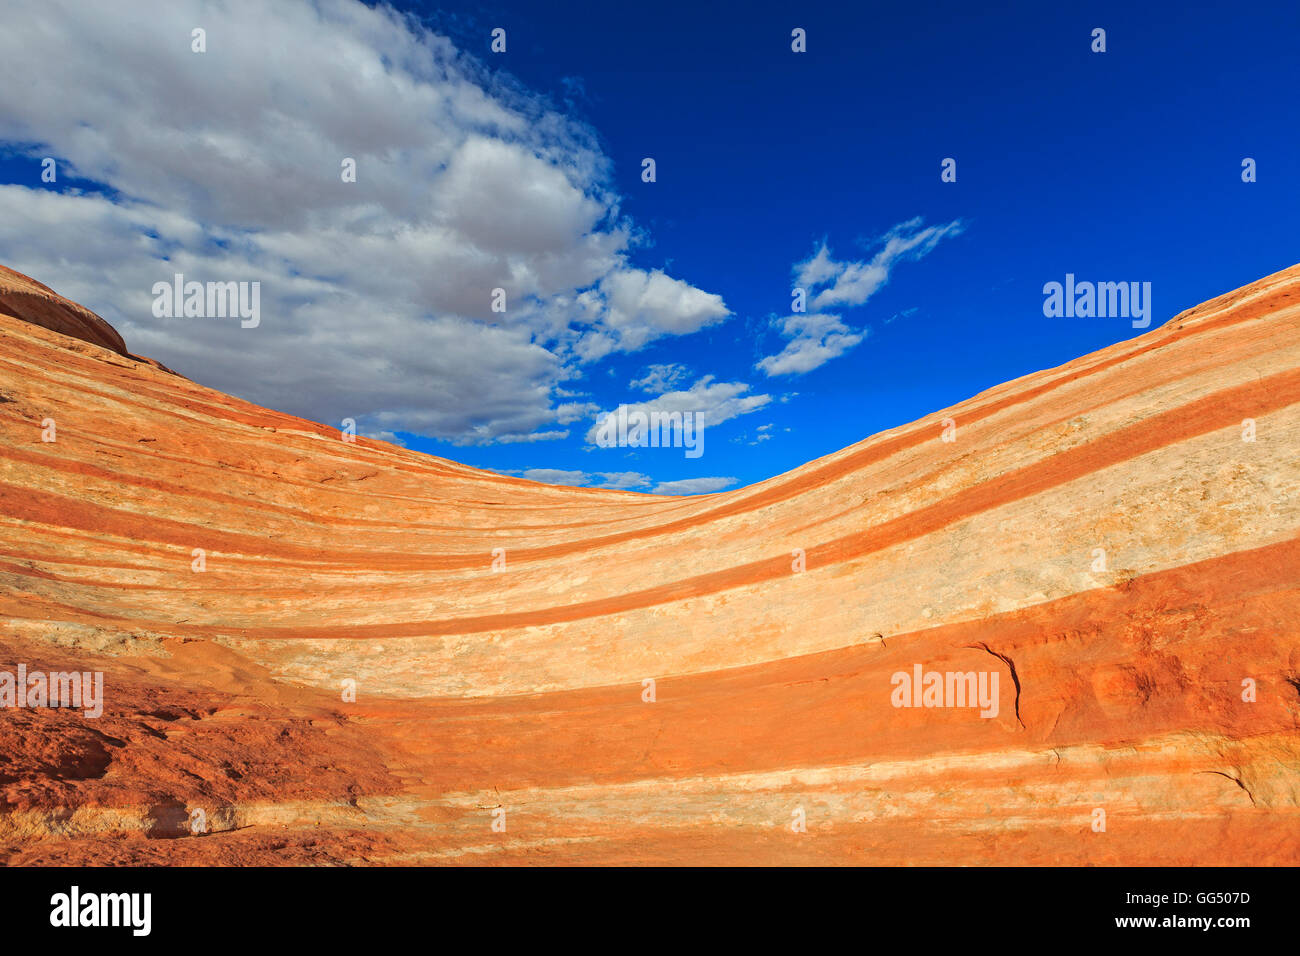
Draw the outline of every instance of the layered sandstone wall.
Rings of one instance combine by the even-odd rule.
[[[689,499],[549,486],[500,476],[249,405],[132,357],[107,323],[56,319],[81,309],[24,277],[0,272],[0,661],[104,671],[105,715],[94,721],[63,711],[0,708],[0,840],[13,862],[427,862],[1300,863],[1300,463],[1300,266],[1181,313],[1162,327],[1060,367],[1026,376],[752,487]],[[894,707],[895,675],[923,671],[998,674],[998,715],[986,718],[970,707]],[[211,824],[199,839],[185,825],[196,807]]]

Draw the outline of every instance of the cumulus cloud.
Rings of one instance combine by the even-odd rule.
[[[773,322],[788,341],[781,353],[761,359],[755,366],[769,376],[800,374],[810,371],[843,354],[866,338],[866,331],[855,331],[846,326],[837,315],[801,313],[789,316]]]
[[[824,241],[810,259],[796,264],[793,269],[797,285],[809,290],[824,286],[810,301],[815,310],[837,305],[860,306],[889,281],[892,269],[900,262],[917,260],[930,253],[943,238],[960,234],[964,227],[959,219],[940,226],[925,227],[920,217],[896,225],[875,241],[880,248],[871,259],[863,261],[838,261],[833,259]]]
[[[593,361],[615,351],[632,352],[663,336],[689,334],[721,320],[730,314],[720,296],[702,291],[659,270],[650,272],[626,268],[613,272],[602,280],[597,289],[583,292],[579,303],[587,313],[604,317],[598,327],[584,334],[576,346],[583,361]]]
[[[646,402],[626,404],[629,415],[637,411],[650,412],[688,412],[697,414],[703,426],[712,427],[762,408],[772,400],[768,394],[748,394],[751,386],[742,382],[719,383],[713,381],[714,375],[701,378],[688,390],[670,391]],[[602,420],[607,412],[602,412],[587,433],[586,442],[595,445]]]
[[[0,260],[105,315],[138,354],[150,355],[198,381],[273,407],[330,423],[350,416],[369,432],[411,432],[468,444],[558,438],[564,425],[591,413],[582,403],[556,403],[587,361],[702,328],[730,315],[720,296],[631,263],[635,234],[610,186],[610,165],[590,132],[393,10],[350,1],[173,0],[164,4],[88,4],[62,0],[16,0],[6,6],[0,61],[15,82],[0,83],[0,143],[31,158],[33,184],[0,186]],[[151,288],[176,272],[193,281],[260,281],[262,321],[254,330],[228,320],[154,318]],[[61,184],[73,177],[97,184],[92,190],[50,188],[39,183],[40,157],[58,158]],[[191,29],[206,29],[207,53],[191,52]],[[356,160],[356,183],[342,182],[342,162]],[[492,311],[494,289],[504,290],[506,312]]]

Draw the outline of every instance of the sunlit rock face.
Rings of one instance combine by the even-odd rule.
[[[134,357],[108,323],[24,276],[0,269],[0,846],[8,863],[1262,864],[1300,861],[1300,265],[1208,302],[1139,337],[1015,381],[749,488],[689,499],[542,485],[489,473],[253,406]],[[25,698],[29,674],[102,674],[101,714]]]
[[[28,323],[97,345],[122,355],[127,354],[125,345],[121,337],[109,323],[82,306],[58,295],[46,286],[26,276],[0,265],[0,315],[22,320]]]

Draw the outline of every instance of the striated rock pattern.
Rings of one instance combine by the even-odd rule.
[[[0,315],[21,319],[27,322],[110,350],[122,355],[127,354],[124,341],[114,328],[101,318],[78,304],[59,296],[46,286],[26,276],[0,265]]]
[[[131,357],[108,324],[20,275],[0,272],[0,670],[103,672],[102,716],[53,707],[0,706],[0,852],[9,864],[124,863],[576,864],[1298,864],[1300,853],[1300,265],[1198,306],[1143,336],[1018,380],[747,489],[689,499],[551,486],[502,477],[253,406]],[[968,706],[953,690],[996,687],[995,707]]]

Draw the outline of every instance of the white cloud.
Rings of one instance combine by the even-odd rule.
[[[652,478],[637,472],[591,473],[579,470],[544,469],[536,468],[510,473],[518,474],[529,480],[550,484],[591,487],[615,490],[637,490],[649,487],[653,482]]]
[[[810,259],[796,266],[796,287],[807,289],[823,284],[836,276],[844,266],[831,260],[827,244],[823,241],[817,253]]]
[[[671,389],[682,381],[691,373],[685,365],[674,363],[666,364],[653,364],[647,367],[645,376],[629,383],[630,388],[639,389],[643,391],[663,393]]]
[[[852,306],[862,305],[888,281],[892,269],[899,262],[919,259],[930,253],[943,238],[960,234],[965,227],[959,219],[940,226],[922,227],[922,219],[918,217],[895,226],[875,241],[881,247],[870,260],[850,262],[833,260],[824,241],[811,258],[793,267],[797,285],[810,289],[831,283],[810,300],[815,310],[841,304]]]
[[[652,484],[652,479],[643,474],[635,472],[618,472],[616,473],[600,473],[601,482],[597,487],[611,489],[632,490],[645,488]]]
[[[541,441],[559,440],[568,437],[569,430],[564,429],[520,434],[505,434],[496,436],[495,441],[500,444],[531,443]]]
[[[890,324],[894,321],[900,318],[908,318],[919,310],[919,307],[911,307],[895,313],[889,318],[885,320],[885,324]]]
[[[654,494],[673,495],[688,495],[717,492],[737,482],[734,477],[700,477],[659,483],[654,489]]]
[[[401,447],[405,447],[405,443],[394,433],[386,431],[378,432],[363,432],[362,436],[372,439],[387,442]]]
[[[646,402],[626,404],[629,415],[636,411],[653,412],[692,412],[701,416],[700,420],[706,428],[715,426],[763,407],[771,401],[771,396],[764,394],[747,394],[751,386],[742,382],[718,383],[713,381],[713,376],[704,376],[688,390],[670,391]],[[586,442],[594,444],[605,412],[601,412],[587,433]]]
[[[557,423],[566,425],[591,415],[600,410],[599,406],[590,402],[569,402],[557,406],[555,410]],[[563,394],[563,389],[556,389],[555,392],[558,396]]]
[[[866,337],[866,331],[855,331],[846,326],[837,315],[800,313],[773,322],[789,340],[780,353],[761,359],[755,366],[769,376],[801,374],[816,368],[856,346]]]
[[[592,473],[578,470],[544,469],[536,468],[519,471],[508,471],[503,473],[520,475],[526,479],[548,484],[591,487],[614,490],[642,490],[654,484],[653,479],[638,472]],[[662,482],[654,485],[653,494],[684,495],[715,492],[735,483],[736,479],[732,477],[699,477]]]
[[[773,439],[773,435],[770,430],[774,427],[772,423],[768,423],[763,425],[758,426],[752,438],[747,431],[731,439],[732,443],[755,446],[764,441]]]
[[[610,187],[610,166],[591,133],[488,71],[407,17],[351,0],[305,0],[88,4],[62,0],[16,0],[6,5],[0,59],[13,82],[0,83],[0,142],[21,145],[32,164],[32,186],[0,186],[0,260],[101,313],[122,332],[133,352],[153,356],[190,378],[265,405],[329,422],[351,417],[369,431],[406,431],[467,443],[549,439],[591,411],[580,403],[556,403],[582,362],[702,328],[730,314],[719,296],[629,262],[635,235]],[[255,330],[221,319],[154,319],[150,289],[177,271],[196,281],[260,281],[262,322]],[[61,182],[75,176],[105,185],[108,193],[56,192],[39,184],[39,158],[58,157]],[[190,30],[206,28],[208,53],[191,53]],[[344,157],[357,161],[357,183],[340,181]],[[492,289],[506,291],[507,312],[491,312]]]
[[[720,296],[702,291],[659,270],[650,272],[625,268],[611,273],[600,281],[598,290],[584,293],[582,307],[603,316],[600,326],[583,337],[576,348],[584,360],[593,361],[613,351],[632,352],[663,336],[688,334],[726,318],[730,313]]]
[[[544,469],[536,468],[523,470],[521,474],[526,479],[542,483],[575,486],[579,486],[587,484],[589,477],[585,472],[578,470]]]

